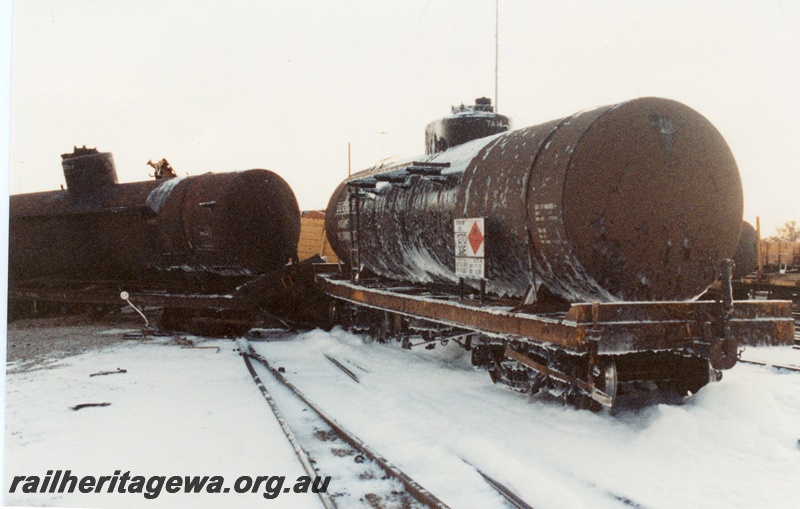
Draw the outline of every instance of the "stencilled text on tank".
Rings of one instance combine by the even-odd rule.
[[[213,234],[212,228],[207,226],[203,226],[196,229],[197,236],[195,241],[193,244],[195,251],[214,251]]]
[[[542,204],[534,204],[534,217],[535,221],[559,221],[558,206],[556,203],[546,203]]]

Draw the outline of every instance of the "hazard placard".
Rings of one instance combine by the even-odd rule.
[[[485,274],[484,251],[485,240],[484,229],[484,218],[454,219],[455,250],[456,262],[455,272],[457,276],[464,277],[483,278]]]

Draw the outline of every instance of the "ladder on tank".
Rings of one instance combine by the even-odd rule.
[[[359,280],[361,264],[359,248],[360,209],[360,196],[362,192],[359,187],[349,186],[348,192],[349,208],[350,251],[351,273],[351,282],[355,283]]]
[[[356,283],[359,279],[362,266],[359,249],[360,211],[360,202],[363,195],[368,192],[375,192],[379,182],[388,184],[395,188],[409,189],[409,179],[416,177],[423,178],[432,182],[444,182],[448,178],[442,175],[443,170],[450,167],[450,162],[439,163],[427,161],[423,162],[415,161],[379,173],[369,174],[365,176],[347,181],[348,195],[348,211],[350,243],[351,281]]]

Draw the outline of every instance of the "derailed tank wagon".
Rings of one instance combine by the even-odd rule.
[[[320,275],[318,279],[323,289],[338,300],[337,320],[356,327],[369,328],[377,338],[397,338],[408,344],[454,339],[472,350],[473,364],[489,369],[493,378],[523,392],[551,391],[579,405],[622,406],[682,397],[694,392],[735,364],[740,341],[791,342],[793,325],[787,302],[734,302],[729,292],[718,302],[693,301],[723,273],[730,280],[731,265],[724,262],[735,254],[742,224],[742,188],[735,160],[720,133],[701,115],[682,104],[665,99],[645,98],[581,112],[566,118],[511,132],[502,129],[438,152],[441,142],[428,138],[426,155],[357,173],[343,182],[332,195],[326,214],[327,235],[336,253],[352,269],[347,276]],[[469,242],[483,243],[484,277],[465,278],[456,273],[455,220],[481,220],[484,226]],[[480,114],[486,123],[500,124],[483,110]],[[481,296],[465,296],[465,287]]]
[[[67,187],[54,191],[10,196],[9,293],[12,315],[48,303],[79,303],[103,310],[126,304],[119,295],[126,291],[133,303],[163,308],[162,322],[165,328],[233,333],[248,329],[253,322],[253,314],[266,310],[281,312],[293,273],[284,266],[296,255],[300,226],[300,213],[293,191],[281,177],[271,171],[258,169],[245,171],[159,179],[119,185],[112,155],[83,147],[61,157]]]

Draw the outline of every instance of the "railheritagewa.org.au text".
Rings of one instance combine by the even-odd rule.
[[[78,476],[70,470],[47,470],[45,476],[29,475],[14,476],[7,493],[45,494],[64,493],[105,493],[142,495],[146,499],[157,499],[162,493],[175,494],[179,493],[192,494],[202,493],[213,494],[223,493],[260,494],[267,499],[274,499],[282,493],[326,493],[332,477],[302,476],[288,482],[286,476],[239,476],[230,486],[222,475],[206,476],[153,475],[149,476],[133,475],[128,471],[115,470],[113,475],[101,476]]]

